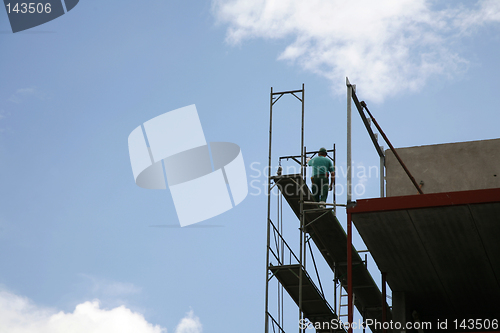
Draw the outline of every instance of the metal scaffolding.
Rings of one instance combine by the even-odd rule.
[[[298,317],[300,323],[304,320],[321,320],[329,322],[333,319],[338,319],[334,309],[330,306],[326,300],[310,241],[311,237],[306,237],[310,222],[305,215],[321,211],[322,214],[336,212],[336,199],[334,194],[333,204],[327,204],[330,208],[322,208],[314,200],[306,185],[306,158],[315,156],[320,151],[313,151],[307,152],[304,142],[304,104],[305,90],[303,84],[302,89],[275,93],[271,87],[270,105],[269,150],[268,171],[272,169],[273,109],[274,104],[282,97],[289,94],[297,98],[301,103],[301,138],[300,155],[280,156],[279,161],[278,176],[269,175],[268,182],[267,244],[266,265],[266,301],[265,332],[268,333],[271,326],[273,331],[284,332],[283,326],[284,308],[283,304],[284,290],[289,294],[298,307]],[[296,195],[292,203],[285,194],[287,200],[294,210],[299,220],[299,253],[297,257],[282,235],[283,229],[282,212],[283,192],[289,190],[289,194]],[[273,316],[269,310],[269,284],[273,278],[277,280],[278,286],[278,298],[277,315]],[[281,175],[281,165],[283,160],[291,160],[300,165],[300,173],[292,175]],[[276,186],[281,194],[278,199],[278,215],[276,225],[271,219],[271,212],[272,190]],[[315,277],[320,288],[318,288],[306,269],[306,256],[308,248],[314,269]],[[333,154],[332,162],[335,166],[335,144],[332,149],[326,151]],[[271,264],[271,259],[275,260],[275,265]],[[299,331],[304,332],[304,328],[299,327]],[[270,242],[272,234],[274,243]]]
[[[272,254],[283,267],[284,245],[290,252],[290,262],[292,254],[300,267],[303,267],[305,235],[303,231],[304,220],[303,217],[303,192],[300,191],[300,236],[299,257],[297,258],[289,246],[281,236],[281,231],[282,225],[279,220],[277,228],[271,220],[271,202],[272,180],[270,176],[272,164],[272,136],[273,106],[282,96],[290,94],[297,98],[301,103],[301,121],[300,172],[301,177],[305,180],[305,170],[304,166],[305,162],[304,149],[304,100],[305,94],[304,83],[301,90],[295,90],[279,92],[274,92],[271,87],[270,100],[269,149],[268,166],[269,175],[268,180],[268,189],[267,193],[268,197],[267,214],[267,240],[266,263],[266,289],[265,312],[265,332],[269,333],[269,319],[272,319],[273,331],[276,324],[280,332],[284,332],[281,319],[282,315],[278,313],[277,321],[269,311],[269,283],[276,272],[273,272],[271,277],[269,277],[270,267],[270,255]],[[298,269],[298,276],[299,280],[298,287],[299,322],[303,318],[302,305],[302,291],[303,287],[302,283],[304,278],[303,269]],[[274,254],[271,248],[271,230],[275,238],[275,246],[283,251]],[[278,303],[282,303],[283,287],[280,292],[278,288]],[[278,304],[278,312],[281,311]]]
[[[358,99],[355,88],[346,77],[347,96],[347,204],[337,204],[334,190],[333,195],[333,204],[316,202],[306,183],[306,158],[315,156],[319,151],[307,151],[304,140],[304,101],[305,89],[280,92],[274,92],[271,87],[269,139],[266,266],[265,333],[285,333],[284,318],[284,298],[285,290],[298,308],[298,323],[313,323],[317,333],[336,332],[353,332],[353,326],[349,325],[347,329],[341,325],[335,328],[322,326],[316,327],[315,323],[340,323],[341,309],[347,310],[346,317],[349,324],[353,323],[355,306],[363,318],[363,322],[377,322],[384,324],[393,321],[392,309],[387,305],[387,283],[404,284],[400,277],[390,274],[401,269],[396,257],[390,269],[381,267],[382,291],[378,288],[367,268],[367,255],[362,259],[359,252],[352,246],[353,223],[360,223],[363,227],[364,237],[377,246],[378,251],[386,257],[392,256],[392,249],[387,247],[379,233],[373,231],[367,214],[400,224],[401,216],[406,215],[408,228],[415,227],[415,223],[420,215],[410,216],[408,212],[402,215],[386,214],[387,211],[410,211],[419,208],[432,206],[430,197],[442,200],[442,206],[464,206],[461,202],[449,201],[450,193],[443,197],[423,194],[422,190],[369,110],[365,102]],[[353,101],[380,158],[380,199],[359,200],[359,204],[352,200],[351,121],[351,105]],[[291,95],[301,102],[301,130],[300,155],[279,156],[277,175],[272,175],[273,105],[285,95]],[[417,190],[421,199],[411,198],[411,203],[406,202],[404,198],[385,198],[384,181],[385,155],[382,147],[378,143],[378,138],[371,128],[372,122]],[[327,300],[314,255],[311,241],[333,273],[333,307]],[[283,197],[288,204],[299,222],[298,232],[299,238],[298,244],[285,241],[283,217]],[[278,295],[277,315],[270,312],[270,283],[276,281]],[[300,173],[284,174],[281,163],[285,160],[291,160],[300,165]],[[337,218],[336,210],[338,206],[346,207],[347,227],[345,232]],[[494,199],[495,206],[481,206],[481,213],[494,221],[498,200]],[[274,223],[271,218],[273,188],[277,193],[277,217]],[[458,217],[468,223],[472,215],[463,213],[459,207],[455,210]],[[403,307],[396,316],[404,316],[404,299],[400,297],[397,305]],[[337,165],[335,143],[331,149],[333,165]],[[371,324],[370,329],[374,332],[386,332],[385,328],[378,328]],[[418,245],[419,238],[412,239],[410,232],[406,237]],[[376,203],[388,203],[392,203],[387,207],[378,207]],[[465,203],[470,203],[472,194],[467,194]],[[436,219],[446,213],[436,210]],[[303,333],[306,327],[299,324],[299,333]],[[415,272],[410,264],[405,270]],[[342,297],[347,297],[347,302],[342,304]],[[306,266],[313,266],[308,273]],[[340,298],[336,289],[340,287]],[[413,295],[416,300],[420,299],[417,295]],[[366,207],[371,201],[373,206]],[[496,188],[494,195],[499,195]],[[298,248],[299,254],[293,253]],[[479,202],[490,202],[483,199]],[[306,257],[309,249],[310,256]],[[489,234],[481,236],[487,238]]]
[[[336,207],[341,206],[348,208],[354,204],[351,200],[351,168],[348,167],[348,204],[338,204],[333,190],[333,204],[321,205],[315,201],[306,183],[306,158],[315,156],[319,151],[307,151],[304,142],[304,100],[305,90],[303,84],[301,90],[274,92],[271,87],[270,100],[270,120],[269,133],[267,225],[265,311],[265,333],[284,332],[284,294],[285,290],[298,308],[298,322],[322,323],[336,321],[340,324],[341,309],[347,310],[346,316],[349,323],[353,322],[354,305],[364,318],[380,321],[390,317],[386,310],[385,297],[378,288],[367,268],[367,255],[363,260],[352,244],[352,226],[351,217],[348,211],[347,235],[336,216]],[[285,95],[291,95],[301,102],[301,138],[300,155],[281,156],[278,163],[277,174],[272,176],[273,105]],[[299,234],[298,255],[294,254],[292,243],[287,242],[283,235],[283,197],[299,221]],[[311,240],[333,273],[334,288],[333,307],[327,301],[314,256]],[[290,174],[283,174],[281,165],[283,160],[291,160],[300,165],[300,173]],[[270,311],[270,283],[276,281],[278,298],[276,313]],[[278,191],[277,204],[277,217],[274,223],[271,218],[273,189]],[[350,111],[350,101],[354,99],[356,106],[361,105],[357,99],[353,86],[348,82],[348,111]],[[318,332],[347,332],[341,325],[338,329],[328,328],[315,329]],[[350,166],[350,112],[348,112],[348,166]],[[326,151],[333,156],[332,160],[335,167],[336,148],[334,143],[332,149]],[[376,144],[377,150],[381,156],[381,165],[383,165],[383,155],[382,148]],[[308,273],[306,266],[308,260],[313,267],[312,274]],[[369,128],[369,133],[375,145],[374,133]],[[347,304],[342,304],[342,297],[347,295]],[[305,332],[305,327],[299,325],[299,333]],[[380,188],[383,197],[383,181]],[[368,121],[362,116],[366,126]],[[307,259],[307,249],[311,255]],[[348,294],[342,294],[343,288]]]

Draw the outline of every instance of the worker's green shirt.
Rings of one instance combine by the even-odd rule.
[[[308,165],[312,167],[312,177],[326,177],[328,176],[328,172],[334,172],[333,164],[331,160],[329,158],[322,156],[316,156],[308,162]]]

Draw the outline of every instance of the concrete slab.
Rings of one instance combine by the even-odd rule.
[[[424,182],[422,189],[425,194],[433,193],[493,188],[500,188],[500,139],[476,141],[431,145],[395,149],[398,153],[418,183]],[[386,186],[387,196],[417,195],[417,191],[393,154],[391,150],[386,150]]]

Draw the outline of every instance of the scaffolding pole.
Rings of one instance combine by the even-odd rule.
[[[300,247],[299,245],[300,252],[300,258],[299,256],[300,264],[305,268],[305,246],[304,213],[303,209],[304,201],[303,194],[304,196],[304,190],[300,189]],[[301,175],[305,183],[305,160],[304,137],[304,84],[302,84],[302,107],[301,114],[302,112],[301,123],[301,149],[300,147],[301,155]],[[299,272],[299,323],[302,322],[303,318],[302,304],[303,300],[302,290],[303,284],[303,278],[302,269]],[[305,329],[299,325],[299,332],[302,333]]]
[[[267,236],[266,259],[266,276],[265,323],[265,333],[269,333],[269,316],[275,324],[276,322],[269,312],[269,284],[271,240],[271,193],[273,186],[271,186],[272,149],[272,134],[273,106],[284,94],[290,94],[297,98],[302,103],[301,112],[301,145],[300,152],[301,176],[305,184],[306,176],[305,160],[306,156],[304,137],[305,107],[304,108],[305,87],[302,83],[302,89],[279,92],[274,92],[271,86],[270,99],[269,146],[268,167],[268,189],[267,193],[268,197],[267,214]],[[306,234],[304,228],[305,223],[304,210],[304,194],[303,189],[300,189],[300,214],[299,218],[300,222],[299,232],[300,236],[299,247],[299,265],[305,269],[306,253]],[[301,268],[298,273],[299,277],[299,298],[298,302],[299,312],[299,322],[304,319],[302,287],[303,283],[303,271]],[[279,315],[277,324],[283,324],[283,320]],[[299,326],[299,332],[303,333],[304,329]],[[278,305],[278,311],[283,311],[283,308]],[[297,94],[301,94],[300,98]],[[281,301],[278,298],[278,303]]]
[[[381,198],[385,196],[385,171],[384,173],[385,167],[385,154],[384,156],[380,156],[380,196]],[[380,148],[383,152],[383,146],[380,146]]]
[[[352,201],[352,167],[351,152],[351,114],[352,98],[354,87],[350,83],[346,76],[347,94],[347,205],[349,206]],[[347,215],[347,281],[348,307],[348,323],[351,324],[353,321],[353,303],[352,298],[353,294],[352,281],[352,222],[350,212]],[[352,333],[352,326],[349,325],[348,333]]]
[[[336,146],[334,142],[333,147],[333,153],[332,151],[333,159],[334,176],[333,179],[333,211],[335,216],[337,216],[336,211],[336,206],[337,208],[336,201],[336,159]]]
[[[348,333],[352,333],[353,331],[352,327],[353,319],[353,287],[352,283],[353,279],[352,274],[352,224],[351,215],[349,212],[347,215],[347,263],[347,282],[348,306],[348,320],[349,326]]]
[[[347,204],[351,203],[352,197],[352,189],[351,156],[351,115],[352,97],[353,87],[346,76],[347,94]]]
[[[267,193],[268,197],[267,212],[267,236],[266,259],[266,286],[265,291],[266,295],[265,300],[265,333],[269,333],[268,327],[269,325],[269,303],[268,299],[269,293],[269,282],[268,278],[269,270],[270,256],[269,258],[270,244],[270,227],[271,201],[271,180],[270,176],[271,170],[272,136],[272,117],[273,95],[273,89],[271,86],[270,101],[270,114],[269,137],[269,147],[268,170],[269,173],[268,178],[268,189]]]

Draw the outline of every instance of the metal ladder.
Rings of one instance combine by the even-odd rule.
[[[345,287],[341,284],[340,287],[340,295],[338,313],[339,320],[342,320],[343,317],[348,317],[348,295]],[[355,296],[353,293],[353,305],[354,303]],[[341,313],[345,310],[345,314]],[[344,299],[345,303],[342,303]]]

